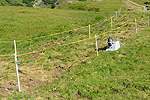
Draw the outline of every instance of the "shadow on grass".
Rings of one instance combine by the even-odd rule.
[[[103,51],[104,49],[105,51],[107,46],[106,46],[102,48],[98,48],[98,51],[102,51],[101,50]]]
[[[107,46],[100,48],[98,48],[98,51],[103,52],[105,52]],[[96,52],[96,49],[95,50]]]

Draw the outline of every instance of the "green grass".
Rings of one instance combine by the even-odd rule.
[[[44,49],[43,51],[23,56],[18,57],[18,66],[22,93],[18,93],[17,86],[14,62],[13,56],[7,57],[0,57],[0,86],[1,84],[0,98],[15,99],[44,99],[77,99],[75,98],[84,99],[112,99],[110,98],[119,99],[147,99],[149,95],[149,58],[149,46],[148,31],[146,19],[142,20],[140,19],[143,18],[142,12],[125,12],[124,8],[118,18],[113,17],[113,28],[110,27],[110,18],[107,22],[103,20],[115,15],[115,9],[112,13],[111,11],[103,12],[96,12],[80,11],[57,9],[53,10],[49,9],[36,9],[24,7],[0,7],[1,20],[0,38],[0,42],[9,41],[8,43],[0,43],[0,54],[14,54],[13,40],[24,40],[17,43],[17,53],[20,54],[34,51]],[[98,37],[99,57],[96,57],[95,46],[95,42],[94,38],[81,42],[65,46],[61,45],[88,38],[88,27],[74,31],[69,31],[59,35],[48,36],[48,35],[73,29],[83,27],[97,23],[97,22],[101,22],[91,27],[91,36],[98,35],[115,28],[122,26],[124,22],[128,23],[126,26]],[[121,41],[124,45],[117,51],[111,52],[103,52],[103,48],[107,45],[107,39],[110,35],[114,38],[120,35]],[[134,19],[137,18],[138,28],[138,34],[135,34],[135,30]],[[40,36],[45,36],[47,37],[36,39],[32,39]],[[150,15],[146,13],[145,16]],[[121,4],[118,8],[122,7]]]
[[[77,2],[65,5],[60,7],[60,9],[67,9],[71,10],[69,9],[76,10],[81,10],[88,11],[103,12],[107,12],[118,11],[116,10],[121,9],[119,8],[124,6],[124,4],[120,1],[122,0],[112,0],[114,1],[110,0],[107,0],[103,1],[96,1],[92,2],[94,1],[89,2],[85,1],[86,2]]]
[[[48,97],[52,99],[47,93],[49,92],[47,91],[54,91],[51,95],[57,96],[64,99],[74,99],[77,97],[74,95],[80,95],[80,99],[87,99],[85,98],[92,99],[148,99],[150,94],[149,89],[150,91],[149,70],[150,62],[148,59],[150,51],[149,48],[149,42],[150,42],[147,36],[148,34],[149,28],[145,28],[147,29],[142,30],[137,34],[127,39],[126,40],[125,45],[121,46],[121,48],[117,51],[100,53],[99,57],[94,57],[86,61],[79,65],[69,69],[69,71],[61,74],[63,74],[61,78],[54,83],[53,84],[39,87],[39,90],[43,90],[44,96],[45,98]]]
[[[13,50],[13,40],[19,41],[17,40],[23,40],[22,42],[18,43],[17,44],[18,50],[18,54],[22,53],[31,52],[31,50],[27,49],[30,47],[28,47],[29,45],[32,49],[32,51],[34,50],[38,50],[39,46],[36,47],[38,48],[35,48],[35,45],[38,45],[38,44],[43,45],[49,42],[46,41],[50,40],[52,43],[54,38],[55,41],[62,37],[62,35],[57,35],[52,37],[48,36],[48,35],[65,31],[71,30],[74,28],[79,28],[85,26],[89,26],[87,25],[95,23],[111,15],[104,13],[86,12],[80,11],[81,12],[75,11],[57,10],[45,9],[39,9],[19,7],[1,7],[1,24],[0,26],[1,26],[0,30],[1,32],[0,37],[1,35],[0,41],[4,42],[7,41],[9,42],[7,43],[2,43],[2,45],[0,45],[2,49],[0,50],[1,54],[12,54]],[[35,37],[40,37],[43,36],[47,36],[47,37],[40,39],[35,39],[31,41],[27,41],[30,39],[37,38]],[[66,32],[64,35],[67,36],[67,34],[71,34]],[[7,49],[5,49],[5,47],[7,44]],[[4,16],[2,16],[2,15],[6,15]],[[8,16],[10,17],[6,17],[6,16]],[[25,49],[23,50],[20,49]]]
[[[2,42],[0,45],[1,48],[0,53],[1,55],[6,54],[14,54],[14,49],[13,40],[24,40],[18,43],[17,44],[17,54],[27,53],[41,49],[45,49],[45,51],[19,57],[18,58],[18,64],[20,72],[21,88],[24,89],[22,94],[17,94],[20,99],[24,96],[25,99],[24,91],[26,91],[32,87],[31,89],[42,84],[46,81],[46,82],[50,82],[54,79],[52,75],[56,74],[57,76],[61,72],[55,72],[55,67],[59,66],[64,67],[64,70],[68,68],[72,62],[75,62],[75,66],[78,62],[77,59],[81,57],[86,58],[86,55],[91,56],[86,52],[80,55],[86,47],[83,43],[79,44],[69,47],[62,47],[57,45],[76,41],[84,38],[88,38],[88,27],[81,30],[73,31],[69,31],[67,30],[73,30],[73,28],[78,28],[99,22],[99,21],[103,22],[103,19],[110,17],[113,14],[111,13],[89,12],[77,11],[60,10],[42,9],[37,9],[25,7],[12,7],[4,6],[0,8],[1,16],[0,41]],[[12,55],[8,57],[0,57],[1,68],[0,72],[2,73],[0,77],[2,80],[0,83],[3,87],[0,93],[8,97],[16,99],[15,93],[17,93],[15,68],[14,63],[14,59]],[[62,34],[58,35],[48,36],[48,35],[64,31],[68,31]],[[36,39],[32,40],[28,40],[38,37],[42,36],[47,36],[44,38]],[[94,36],[97,29],[93,27],[92,32],[95,33],[90,35]],[[34,79],[36,83],[31,83],[29,79]],[[11,92],[13,96],[8,96],[6,92]],[[93,48],[93,43],[88,46]],[[38,80],[44,76],[43,80]],[[74,47],[75,48],[80,51],[75,51]],[[89,47],[89,51],[92,53],[91,50]],[[73,51],[72,55],[69,54]],[[75,47],[79,45],[79,48]],[[5,89],[8,90],[9,91],[5,91]]]
[[[145,2],[148,2],[148,0],[130,0],[132,1],[139,4],[144,5]]]
[[[150,4],[147,5],[143,3],[148,2],[150,2],[150,1],[146,0],[131,0],[136,3],[144,6],[148,6],[147,9],[150,10]]]
[[[14,5],[12,6],[17,6],[17,3],[19,7],[19,5],[26,6],[26,4],[22,2],[24,1],[22,0],[7,0],[9,1],[4,0],[0,0],[0,6],[9,6]]]
[[[147,37],[149,33],[149,27],[138,31],[138,34],[135,34],[135,31],[128,31],[125,35],[121,34],[122,41],[124,45],[117,51],[111,52],[104,52],[99,54],[99,57],[93,57],[85,61],[84,61],[80,64],[71,68],[66,72],[63,72],[61,77],[52,84],[44,86],[39,87],[38,90],[44,95],[37,95],[45,99],[54,99],[52,98],[59,99],[94,99],[94,100],[101,99],[148,99],[150,94],[149,89],[150,91],[149,70],[150,62],[148,59],[150,51],[149,48],[149,37]],[[122,17],[127,18],[136,14],[135,12],[127,13],[122,14],[127,16],[120,16],[118,23],[119,22],[123,22]],[[119,31],[119,32],[125,30],[132,30],[131,26],[129,25],[131,27],[126,27],[120,30]],[[100,37],[98,44],[99,43],[103,43]],[[127,21],[123,20],[128,23],[132,21]],[[113,33],[118,34],[117,31]],[[111,33],[109,34],[113,35],[115,34]],[[101,48],[105,46],[103,46],[98,47]],[[140,27],[141,23],[139,26]],[[95,54],[96,56],[96,51]],[[51,95],[48,94],[50,93]]]
[[[4,0],[0,0],[0,6],[6,5],[10,5],[9,4],[8,2]]]

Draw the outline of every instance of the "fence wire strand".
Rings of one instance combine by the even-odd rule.
[[[49,36],[51,36],[65,33],[66,32],[75,31],[73,30],[67,30],[69,31],[65,31],[58,33],[52,34],[44,36],[38,37],[31,39],[27,39],[30,40],[42,38]],[[67,43],[59,46],[66,46],[72,44],[78,43],[84,41],[94,38],[95,38],[95,36],[92,37],[83,39],[84,40],[74,41],[76,42]],[[97,37],[100,36],[101,36],[108,33],[123,27],[127,25],[125,22],[122,26],[115,28],[111,30],[98,35]],[[44,51],[47,49],[43,49],[35,51],[22,54],[17,55],[17,57],[31,54],[38,52]],[[14,54],[8,54],[4,55],[0,55],[0,57],[9,56],[14,56]],[[6,43],[11,42],[13,41],[0,41],[0,43]],[[81,27],[76,29],[77,30],[82,29],[86,27],[89,27],[90,26],[85,26],[85,27]],[[100,23],[101,22],[97,22],[97,23],[90,25],[93,26]],[[23,40],[17,40],[19,41],[15,41],[18,42],[25,41]],[[145,17],[145,18],[140,19],[143,20],[149,17]],[[107,21],[111,18],[109,18],[103,21]]]

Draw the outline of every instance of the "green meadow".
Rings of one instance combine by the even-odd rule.
[[[150,54],[150,46],[149,33],[150,29],[148,25],[148,16],[150,16],[149,12],[135,11],[126,11],[126,5],[120,0],[109,0],[99,2],[78,2],[65,5],[57,9],[20,7],[4,6],[0,6],[0,73],[0,100],[6,99],[7,100],[49,100],[65,99],[77,100],[75,99],[84,100],[115,99],[150,99],[150,76],[149,71],[150,62],[149,58]],[[119,50],[105,52],[109,36],[111,36],[115,41],[118,36],[122,44]],[[14,55],[14,39],[17,45],[18,65],[21,89],[21,93],[18,92],[15,68]],[[95,35],[97,35],[98,49],[99,56],[96,56],[95,43]],[[135,17],[137,21],[138,33],[135,30]],[[91,24],[91,35],[89,39],[89,30],[88,25]],[[110,17],[113,17],[113,24],[111,28]],[[118,11],[116,17],[116,11]]]
[[[147,9],[150,10],[150,1],[146,0],[130,0],[138,4],[145,6],[147,6]],[[144,4],[147,2],[148,2],[148,4]]]
[[[76,10],[91,11],[100,12],[111,12],[116,11],[122,7],[124,6],[121,1],[122,0],[112,0],[114,1],[110,0],[107,0],[103,1],[103,0],[99,2],[95,1],[91,1],[89,2],[85,1],[78,3],[78,2],[66,4],[66,5],[60,7],[60,9],[68,9],[71,10],[69,9]]]

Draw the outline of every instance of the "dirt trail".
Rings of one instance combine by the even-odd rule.
[[[133,11],[139,10],[139,7],[138,7],[131,3],[127,0],[121,0],[126,6],[128,11],[129,10],[135,10]]]
[[[148,10],[144,10],[143,7],[139,7],[131,3],[127,0],[121,0],[126,6],[128,11],[132,10],[135,11],[143,11],[149,13],[150,13],[150,11]]]
[[[145,11],[146,10],[148,9],[144,6],[142,5],[140,5],[138,4],[129,0],[128,0],[129,2],[140,7],[143,7]]]

